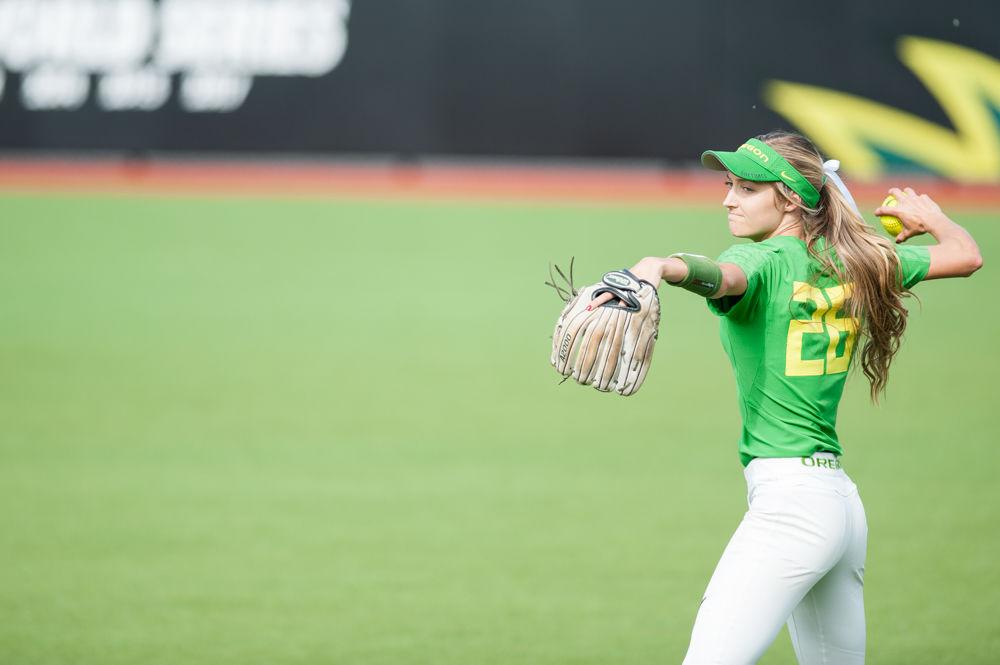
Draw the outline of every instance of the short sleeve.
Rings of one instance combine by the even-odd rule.
[[[774,256],[774,249],[757,243],[735,245],[727,249],[718,257],[717,262],[734,264],[740,267],[747,279],[747,289],[742,295],[726,296],[716,299],[707,299],[708,308],[717,315],[735,320],[750,318],[760,297],[761,292],[766,291],[767,283],[767,267]]]
[[[930,252],[928,246],[915,246],[899,245],[896,249],[900,264],[901,279],[903,287],[909,289],[926,277],[930,266]]]

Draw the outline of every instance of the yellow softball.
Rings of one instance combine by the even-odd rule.
[[[895,216],[887,215],[880,215],[879,219],[883,227],[890,235],[895,236],[902,232],[903,226],[899,218]],[[896,207],[897,201],[893,195],[888,195],[882,203],[882,207]]]

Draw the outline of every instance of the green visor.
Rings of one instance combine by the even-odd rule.
[[[720,171],[728,171],[742,179],[758,182],[770,182],[779,181],[783,182],[799,195],[808,207],[814,208],[819,201],[820,195],[813,185],[807,180],[770,146],[757,139],[750,139],[733,152],[717,151],[711,150],[704,152],[701,157],[702,164],[709,169]]]

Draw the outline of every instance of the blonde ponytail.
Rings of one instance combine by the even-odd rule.
[[[825,182],[820,154],[808,139],[792,132],[773,132],[756,138],[771,146],[817,188],[821,196],[815,208],[807,208],[793,191],[781,182],[775,184],[777,192],[787,201],[794,203],[801,209],[804,238],[809,252],[821,266],[821,274],[829,275],[842,284],[854,284],[846,305],[846,314],[858,321],[859,343],[862,339],[860,365],[869,382],[872,401],[876,402],[885,390],[890,365],[899,348],[907,323],[907,311],[901,299],[910,293],[902,287],[899,260],[892,242],[878,233],[859,216],[832,182]]]

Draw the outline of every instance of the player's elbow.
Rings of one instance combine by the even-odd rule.
[[[931,263],[928,273],[928,279],[945,278],[969,277],[980,269],[983,264],[983,259],[978,246],[973,240],[962,242],[944,242],[930,247]]]
[[[721,274],[720,287],[710,298],[717,299],[726,296],[742,295],[747,289],[747,279],[741,268],[734,264],[725,264],[720,264]]]
[[[713,300],[719,299],[728,295],[728,291],[732,286],[731,281],[723,271],[716,290],[706,297]]]
[[[980,252],[977,247],[975,250],[969,253],[963,267],[962,276],[969,277],[981,268],[983,264],[983,260]]]

